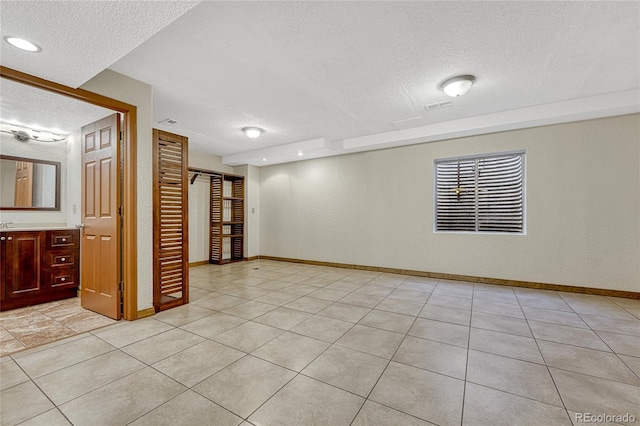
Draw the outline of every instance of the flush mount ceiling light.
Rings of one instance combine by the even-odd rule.
[[[24,51],[36,53],[43,50],[37,45],[27,40],[18,37],[10,36],[3,36],[4,41],[13,46]]]
[[[245,127],[241,129],[245,134],[248,137],[252,139],[258,138],[263,132],[264,134],[264,130],[258,127]]]
[[[464,95],[471,87],[475,80],[475,76],[471,75],[461,75],[445,80],[440,86],[441,90],[442,90],[448,95],[452,97],[458,97]]]

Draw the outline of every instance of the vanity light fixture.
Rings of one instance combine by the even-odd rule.
[[[244,132],[246,136],[252,139],[258,138],[263,132],[264,134],[264,129],[257,127],[245,127],[241,129]]]
[[[30,141],[50,143],[57,142],[61,142],[66,140],[67,136],[62,133],[59,129],[45,130],[39,128],[21,125],[16,123],[0,121],[0,132],[5,133],[12,134],[16,140],[25,143]]]
[[[446,79],[440,86],[441,90],[449,96],[454,97],[458,97],[464,95],[471,87],[475,81],[475,76],[471,75],[462,75]]]
[[[7,35],[3,37],[4,41],[13,46],[21,50],[29,52],[36,53],[43,51],[39,46],[27,40],[17,37]]]

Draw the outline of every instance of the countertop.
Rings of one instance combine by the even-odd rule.
[[[0,232],[26,231],[36,231],[59,230],[71,230],[78,229],[74,226],[36,226],[32,227],[16,227],[0,228]]]

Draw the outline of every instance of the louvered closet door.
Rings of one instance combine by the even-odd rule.
[[[188,202],[187,198],[188,182],[188,138],[154,129],[154,167],[153,171],[154,181],[154,206],[153,211],[154,227],[154,307],[156,312],[188,303]]]
[[[211,176],[210,189],[210,244],[209,263],[221,263],[223,254],[223,248],[222,235],[223,227],[222,223],[223,219],[223,203],[222,199],[223,187],[223,180],[222,175],[218,176]]]

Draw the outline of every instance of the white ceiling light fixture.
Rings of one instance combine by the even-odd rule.
[[[242,130],[248,138],[254,139],[258,138],[263,132],[264,134],[264,129],[257,127],[243,127]]]
[[[462,75],[446,79],[440,86],[441,90],[449,96],[454,97],[458,97],[464,95],[471,87],[476,80],[475,76],[471,75]]]
[[[24,51],[35,53],[41,52],[42,51],[41,47],[27,40],[17,37],[7,35],[3,37],[4,41],[12,46]]]

